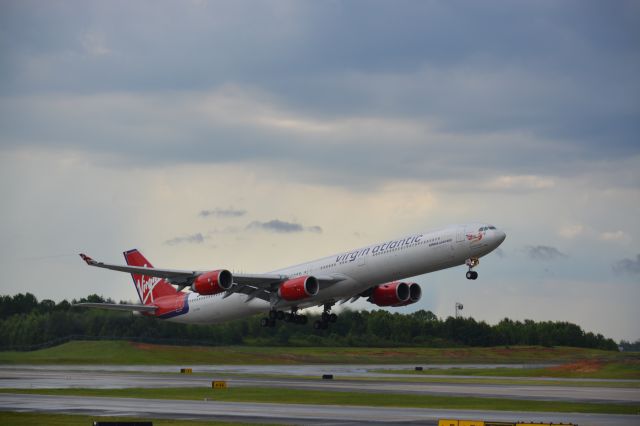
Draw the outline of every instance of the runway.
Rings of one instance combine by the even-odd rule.
[[[379,366],[263,366],[193,366],[195,374],[179,374],[176,366],[5,366],[0,366],[0,388],[10,389],[83,388],[113,389],[126,388],[210,387],[213,379],[224,379],[234,388],[251,387],[314,390],[329,392],[360,392],[471,397],[490,397],[535,400],[620,403],[640,406],[640,388],[593,386],[583,383],[579,386],[570,386],[570,382],[582,381],[578,379],[557,380],[562,384],[541,385],[546,379],[529,379],[532,385],[465,384],[406,381],[412,376],[385,373]],[[187,419],[210,419],[262,423],[336,425],[375,424],[435,424],[441,418],[479,419],[501,421],[519,421],[571,422],[580,426],[599,425],[610,426],[635,425],[640,423],[640,416],[555,413],[519,413],[500,411],[454,410],[341,406],[302,404],[233,403],[210,401],[161,400],[132,398],[58,396],[20,394],[18,390],[13,393],[0,393],[0,410],[47,412],[78,414]],[[335,380],[320,380],[320,374],[335,374]],[[461,377],[442,374],[439,378],[457,379]],[[638,382],[637,380],[611,382]]]
[[[629,426],[638,424],[638,416],[562,413],[520,413],[504,411],[460,410],[360,407],[292,404],[226,403],[210,401],[176,401],[147,399],[80,397],[33,395],[0,394],[0,410],[79,414],[98,416],[122,416],[164,418],[190,420],[211,420],[290,424],[321,425],[362,425],[369,424],[392,425],[435,425],[440,418],[477,419],[500,421],[510,421],[569,422],[582,426]]]
[[[466,384],[402,381],[394,375],[387,381],[384,374],[373,375],[371,380],[345,380],[336,375],[336,380],[326,380],[303,378],[251,377],[227,376],[221,373],[200,375],[174,374],[158,372],[149,373],[92,371],[91,369],[76,370],[52,369],[46,367],[23,369],[3,366],[0,370],[0,388],[30,389],[47,388],[94,388],[107,389],[130,388],[209,387],[213,379],[225,379],[232,387],[253,387],[316,390],[331,392],[360,392],[413,394],[451,396],[484,397],[555,401],[621,403],[640,403],[640,388],[591,387],[589,386],[529,385]]]

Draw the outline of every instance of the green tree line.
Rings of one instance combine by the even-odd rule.
[[[587,333],[579,326],[568,322],[534,321],[516,321],[505,319],[494,325],[468,318],[439,318],[430,311],[420,310],[410,314],[391,313],[385,310],[363,311],[342,311],[337,322],[327,330],[315,330],[311,327],[279,322],[275,328],[262,328],[257,316],[216,325],[184,325],[123,312],[72,307],[75,302],[114,302],[96,295],[79,300],[55,302],[50,300],[38,301],[34,295],[27,293],[13,296],[0,296],[0,350],[17,349],[29,349],[71,338],[98,339],[124,339],[162,343],[218,345],[333,346],[387,347],[408,346],[450,347],[461,346],[496,346],[521,345],[565,346],[617,350],[616,343],[600,334]]]

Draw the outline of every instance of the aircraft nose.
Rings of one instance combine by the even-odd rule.
[[[497,245],[500,245],[506,238],[506,234],[505,232],[500,230],[496,230],[495,232],[496,242],[497,240]]]

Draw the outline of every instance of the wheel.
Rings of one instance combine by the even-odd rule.
[[[330,314],[327,312],[323,312],[321,318],[323,322],[328,322],[330,318]]]
[[[474,271],[470,271],[472,272],[472,276],[471,278],[472,280],[476,280],[478,277],[478,272]]]
[[[268,322],[268,327],[273,327],[271,328],[275,327],[276,323],[276,320],[274,319],[269,319]]]
[[[261,318],[260,323],[262,327],[268,327],[269,325],[269,319],[265,317],[263,318]]]
[[[321,330],[324,323],[322,321],[318,320],[314,322],[313,328],[317,330]]]
[[[295,322],[296,320],[295,315],[291,313],[288,313],[284,315],[284,321],[287,322]]]
[[[276,314],[276,319],[281,320],[283,320],[285,316],[285,313],[282,311],[277,311]]]
[[[328,322],[322,321],[321,322],[321,329],[323,329],[323,330],[328,328]]]
[[[269,313],[269,317],[270,319],[274,319],[274,321],[277,317],[277,311],[273,310],[272,309]]]
[[[330,314],[329,318],[329,322],[334,323],[337,321],[338,316],[335,314]]]
[[[299,318],[299,323],[304,325],[308,323],[308,317],[305,315],[300,315]]]
[[[473,274],[474,271],[469,270],[468,272],[467,270],[466,277],[467,279],[472,280]]]

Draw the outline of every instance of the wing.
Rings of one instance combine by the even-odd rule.
[[[122,304],[100,303],[78,303],[71,305],[73,306],[93,308],[99,308],[112,310],[123,311],[136,312],[134,311],[143,312],[152,312],[158,309],[154,306],[149,305],[127,304]]]
[[[280,285],[289,279],[289,276],[278,274],[233,274],[233,286],[226,291],[225,298],[234,293],[240,293],[248,295],[247,302],[255,298],[259,298],[267,301],[271,301],[273,295],[277,295],[277,291]],[[196,271],[152,268],[136,266],[109,264],[97,261],[84,254],[80,254],[81,257],[88,265],[101,268],[153,277],[163,278],[173,285],[177,285],[180,290],[191,285],[198,276],[209,271]],[[326,288],[348,278],[345,275],[337,274],[335,275],[326,275],[318,276],[314,275],[318,281],[321,289]]]
[[[163,278],[172,284],[185,286],[190,285],[193,281],[201,272],[193,271],[177,270],[150,268],[145,267],[124,265],[109,264],[97,261],[84,254],[80,254],[81,258],[89,265],[101,268],[153,277]]]

